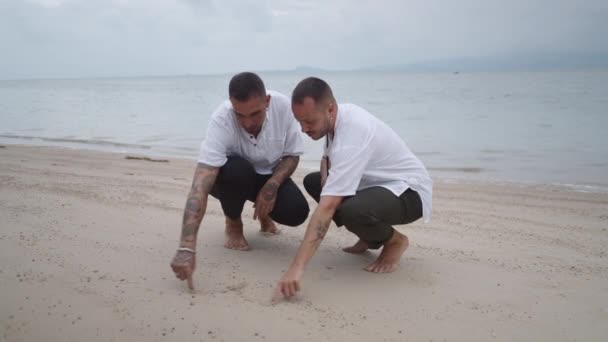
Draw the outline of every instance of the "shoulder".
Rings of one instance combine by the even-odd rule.
[[[348,136],[363,137],[374,133],[377,125],[377,119],[365,109],[354,104],[348,103],[338,104],[339,122],[338,130],[345,132]]]
[[[221,126],[227,128],[231,128],[234,122],[232,115],[232,106],[229,100],[225,100],[217,107],[211,115],[209,121],[209,126]]]

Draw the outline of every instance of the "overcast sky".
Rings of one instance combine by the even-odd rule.
[[[406,64],[415,62],[461,58],[519,58],[527,56],[557,55],[575,58],[582,55],[608,56],[608,0],[379,0],[373,1],[343,0],[32,0],[0,0],[0,79],[62,77],[119,76],[222,73],[246,70],[288,69],[303,65],[332,69],[348,69],[368,66]]]

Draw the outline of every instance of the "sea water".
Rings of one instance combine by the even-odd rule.
[[[589,71],[433,73],[379,72],[321,72],[314,75],[325,79],[332,87],[338,102],[356,103],[390,125],[406,142],[427,167],[434,178],[552,184],[571,184],[580,189],[608,189],[608,70]],[[50,145],[196,159],[201,141],[205,138],[208,117],[227,96],[227,86],[231,75],[190,76],[53,80],[0,80],[0,141],[4,144]],[[299,80],[310,75],[290,72],[260,72],[267,88],[279,91],[289,96]],[[310,168],[317,167],[321,151],[321,144],[304,135],[305,151],[300,165]]]

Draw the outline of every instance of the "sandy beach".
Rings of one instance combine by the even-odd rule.
[[[281,235],[270,237],[260,234],[249,203],[244,214],[245,234],[253,250],[241,253],[223,248],[223,216],[218,200],[211,199],[199,234],[197,262],[193,292],[175,278],[169,266],[178,242],[183,208],[196,162],[171,158],[168,162],[126,159],[126,155],[67,149],[8,145],[0,148],[0,341],[10,341],[605,341],[608,331],[608,193],[587,193],[549,186],[444,182],[436,178],[433,216],[429,225],[419,222],[397,228],[409,236],[411,244],[396,273],[375,275],[361,270],[377,256],[377,250],[356,257],[340,250],[357,239],[343,228],[332,227],[304,275],[301,294],[294,301],[269,304],[276,283],[291,261],[306,227],[282,227]],[[306,170],[297,170],[295,177],[299,186]]]

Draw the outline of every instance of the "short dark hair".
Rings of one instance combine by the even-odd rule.
[[[229,84],[229,97],[237,100],[243,102],[254,96],[266,96],[266,92],[264,84],[261,78],[256,74],[252,72],[242,72],[232,77]]]
[[[308,77],[299,82],[295,88],[292,93],[292,104],[302,104],[306,97],[310,97],[317,103],[321,102],[326,100],[333,99],[333,95],[332,91],[330,87],[326,82],[319,78],[315,77]]]

